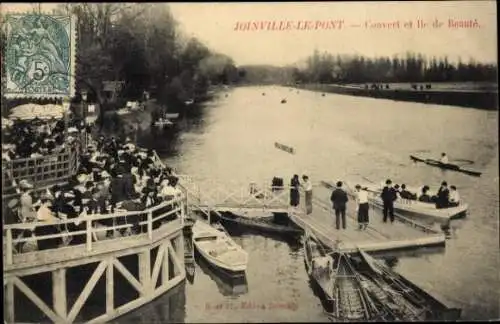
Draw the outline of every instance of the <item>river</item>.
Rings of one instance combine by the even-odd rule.
[[[463,200],[469,203],[469,213],[466,219],[452,221],[449,239],[444,250],[437,253],[398,257],[394,267],[399,272],[450,306],[463,308],[462,318],[471,320],[499,318],[499,253],[498,112],[454,107],[346,96],[269,86],[236,88],[220,94],[200,108],[199,116],[181,123],[182,131],[170,141],[156,134],[142,134],[139,145],[157,149],[166,162],[181,173],[244,183],[257,179],[270,182],[273,176],[283,177],[287,183],[293,174],[308,174],[314,182],[325,180],[333,181],[363,176],[378,182],[389,178],[398,183],[437,185],[443,180],[457,186]],[[243,233],[234,237],[249,253],[250,260],[245,286],[238,292],[231,293],[231,286],[198,265],[193,283],[187,282],[147,305],[121,318],[116,322],[273,322],[326,321],[320,301],[311,287],[305,270],[300,246],[256,234]],[[437,157],[444,150],[451,159],[474,160],[470,167],[484,172],[479,178],[412,163],[407,156],[414,153]],[[292,155],[274,148],[275,141],[294,147],[296,154]]]

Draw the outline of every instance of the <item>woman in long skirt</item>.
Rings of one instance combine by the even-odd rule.
[[[368,194],[366,190],[362,189],[360,185],[356,185],[356,193],[357,209],[359,229],[362,230],[366,230],[367,227],[369,222],[369,213]]]
[[[290,205],[294,207],[298,206],[299,204],[300,199],[299,188],[300,184],[299,180],[299,176],[295,174],[291,180],[291,182],[290,187],[291,185],[290,192]]]

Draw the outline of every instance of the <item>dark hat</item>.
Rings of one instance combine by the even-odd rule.
[[[387,179],[386,182],[387,185],[392,184],[392,181],[389,179]]]
[[[343,185],[342,181],[338,181],[336,184],[337,187],[341,187]]]
[[[444,181],[440,184],[443,186],[447,186],[447,182],[445,181]]]
[[[450,189],[456,190],[456,186],[452,185],[451,184]]]
[[[358,184],[356,184],[355,188],[357,189],[361,189],[361,186]]]
[[[397,183],[394,187],[396,189],[398,189],[400,187]]]
[[[403,183],[401,186],[402,189],[405,189],[406,187],[405,183],[404,185]]]

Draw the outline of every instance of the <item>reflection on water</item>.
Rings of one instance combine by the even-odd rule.
[[[498,112],[329,94],[323,98],[320,93],[305,91],[298,93],[282,87],[243,87],[232,90],[229,96],[220,93],[209,105],[199,107],[199,118],[184,121],[179,132],[163,136],[144,133],[139,145],[159,149],[169,165],[184,174],[207,176],[224,181],[238,181],[242,183],[279,177],[289,179],[294,174],[308,174],[313,182],[324,180],[333,181],[363,176],[378,182],[389,178],[408,185],[437,184],[444,180],[457,186],[463,200],[469,203],[469,213],[465,219],[451,221],[445,229],[449,235],[445,248],[429,249],[413,254],[396,253],[398,260],[387,261],[400,273],[450,306],[462,308],[464,319],[499,318],[499,277],[500,257],[498,245],[498,213],[499,207],[498,174]],[[321,303],[311,290],[304,267],[300,247],[269,236],[255,235],[227,227],[234,239],[250,254],[247,273],[248,293],[238,296],[224,296],[216,282],[201,270],[196,272],[194,283],[185,285],[185,317],[179,321],[191,322],[298,321],[327,321]],[[420,152],[437,156],[445,150],[451,159],[474,160],[474,169],[484,172],[480,179],[411,162],[408,155]],[[236,300],[251,303],[296,302],[298,310],[284,309],[265,310],[250,309],[206,310],[206,300],[223,303]],[[285,143],[295,149],[296,154],[292,155],[276,149],[274,142]],[[439,230],[442,224],[425,219],[425,224]],[[143,322],[151,322],[144,313]],[[286,105],[279,102],[284,98],[288,99]],[[329,201],[326,195],[319,198]]]
[[[241,276],[232,276],[209,264],[199,253],[195,253],[196,262],[200,269],[212,279],[216,283],[220,293],[224,296],[237,296],[242,295],[248,292],[248,284],[245,275]]]

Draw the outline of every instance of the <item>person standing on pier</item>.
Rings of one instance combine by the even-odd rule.
[[[358,183],[355,187],[356,191],[357,213],[359,228],[359,230],[366,230],[367,227],[369,222],[369,213],[368,194],[366,190],[362,189],[360,185]]]
[[[333,208],[335,212],[336,229],[339,230],[340,228],[340,223],[342,220],[342,228],[346,230],[346,204],[348,201],[348,197],[346,192],[342,189],[342,185],[343,185],[342,181],[338,181],[336,185],[337,187],[332,193],[330,199],[333,204]]]
[[[312,207],[313,209],[312,202],[312,193],[313,188],[308,176],[307,175],[303,175],[302,179],[303,179],[303,186],[305,194],[305,198],[306,212],[307,215],[312,213]]]
[[[299,176],[296,174],[292,177],[290,185],[291,186],[290,191],[290,205],[294,207],[298,207],[300,198],[299,189],[300,185]]]
[[[383,189],[381,194],[381,198],[383,202],[383,222],[387,222],[387,218],[389,214],[391,222],[392,224],[394,220],[394,202],[397,198],[396,190],[392,187],[392,182],[390,179],[386,180],[386,184]]]

